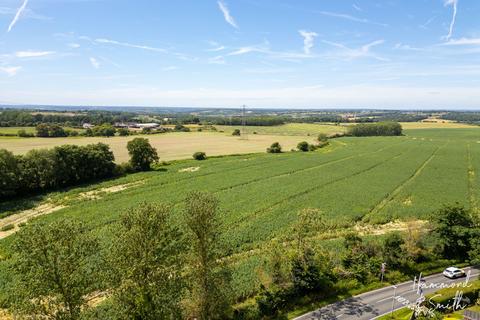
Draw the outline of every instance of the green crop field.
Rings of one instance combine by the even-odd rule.
[[[35,198],[31,206],[45,202],[65,207],[40,219],[52,220],[68,217],[83,221],[108,244],[111,232],[110,226],[125,210],[143,201],[164,201],[173,204],[177,215],[182,208],[182,202],[187,192],[194,190],[213,192],[221,202],[224,238],[230,249],[224,254],[242,257],[234,260],[236,290],[239,296],[247,296],[259,285],[255,270],[262,262],[262,255],[254,253],[274,238],[287,234],[296,220],[298,211],[304,208],[318,208],[330,222],[339,228],[351,227],[359,222],[377,224],[399,219],[428,219],[430,214],[444,204],[459,203],[476,209],[480,195],[480,129],[467,129],[431,129],[407,130],[405,136],[395,137],[343,138],[332,140],[329,147],[308,153],[292,152],[280,154],[257,154],[212,158],[205,161],[183,160],[164,166],[162,170],[136,174],[90,186],[72,189]],[[0,258],[6,255],[14,235],[0,241]],[[0,212],[4,215],[16,204],[12,202],[0,205]],[[112,186],[124,186],[116,191]],[[95,190],[100,190],[95,196],[91,196]]]

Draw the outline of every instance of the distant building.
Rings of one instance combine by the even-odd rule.
[[[91,129],[95,126],[94,125],[89,123],[85,123],[81,126],[85,129]]]
[[[137,122],[136,127],[143,129],[143,128],[152,129],[157,128],[161,125],[157,123],[138,123]]]

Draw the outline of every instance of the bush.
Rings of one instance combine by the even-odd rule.
[[[190,129],[189,128],[184,126],[180,124],[179,124],[175,125],[175,126],[174,130],[180,132],[190,132]]]
[[[93,136],[98,136],[109,137],[114,136],[116,131],[114,127],[111,125],[107,123],[106,123],[99,126],[95,126],[92,130]]]
[[[317,138],[318,141],[321,142],[326,142],[328,139],[327,135],[324,133],[320,133]]]
[[[126,128],[121,128],[119,129],[118,130],[119,136],[128,136],[130,133],[128,129]]]
[[[241,134],[240,129],[236,129],[232,132],[232,136],[240,136]]]
[[[4,232],[7,231],[14,229],[14,225],[12,224],[8,224],[4,226],[0,229],[0,231]]]
[[[18,131],[17,134],[20,137],[34,137],[34,134],[30,133],[28,133],[23,129],[22,129]]]
[[[305,152],[309,151],[309,146],[308,142],[304,141],[301,142],[297,144],[297,149],[300,151]]]
[[[282,148],[280,144],[278,142],[274,142],[270,147],[271,148],[267,148],[267,153],[280,153],[282,152]]]
[[[205,160],[206,158],[206,153],[204,152],[195,152],[193,155],[193,159],[198,160]]]

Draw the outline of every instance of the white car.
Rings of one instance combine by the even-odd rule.
[[[443,271],[443,275],[448,278],[453,279],[462,277],[466,276],[465,271],[461,269],[454,267],[448,267]]]

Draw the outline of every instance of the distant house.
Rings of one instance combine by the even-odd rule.
[[[91,129],[95,126],[94,125],[89,123],[85,123],[81,126],[85,129]]]
[[[114,122],[114,127],[119,128],[128,128],[129,126],[130,125],[122,122],[116,122],[115,124]]]
[[[157,123],[138,123],[137,122],[136,127],[143,129],[145,128],[150,129],[158,128],[161,125]]]

